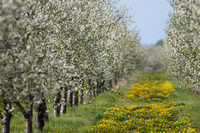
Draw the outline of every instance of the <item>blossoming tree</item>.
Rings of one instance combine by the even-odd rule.
[[[169,65],[168,69],[172,74],[176,76],[180,79],[186,81],[190,84],[194,86],[192,87],[198,92],[199,92],[200,78],[199,79],[200,73],[199,68],[199,50],[200,38],[199,40],[200,34],[199,32],[200,28],[200,1],[198,0],[174,0],[170,1],[171,5],[175,12],[171,15],[168,27],[167,28],[167,41],[165,47],[165,54],[164,56],[165,62],[171,62],[167,64]]]

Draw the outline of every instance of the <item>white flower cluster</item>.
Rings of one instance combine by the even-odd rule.
[[[164,56],[163,56],[165,64],[165,65],[169,66],[167,68],[172,74],[176,76],[182,80],[190,82],[188,83],[192,85],[193,85],[194,89],[199,89],[200,83],[200,29],[200,1],[198,0],[172,0],[171,3],[172,8],[174,9],[174,13],[171,15],[167,29],[167,41],[164,47]]]

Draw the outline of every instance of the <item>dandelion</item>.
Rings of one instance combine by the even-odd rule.
[[[105,117],[89,131],[108,132],[114,132],[112,133],[119,132],[196,132],[196,129],[192,127],[192,124],[189,118],[186,114],[182,113],[185,110],[187,110],[187,106],[180,105],[176,105],[176,104],[173,100],[168,98],[171,92],[176,91],[173,87],[166,79],[166,75],[161,74],[163,73],[156,74],[155,80],[145,80],[141,81],[140,79],[150,79],[151,73],[144,73],[145,77],[140,75],[139,81],[132,85],[128,92],[125,95],[124,100],[128,104],[125,106],[117,106],[109,108],[107,110],[105,113]],[[137,105],[132,105],[138,102],[143,104]]]

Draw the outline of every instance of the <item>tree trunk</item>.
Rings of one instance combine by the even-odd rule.
[[[68,91],[67,102],[67,104],[70,108],[72,105],[72,100],[73,94],[71,88],[69,88]]]
[[[112,82],[112,88],[115,87],[115,79],[113,79]]]
[[[94,90],[95,96],[99,95],[98,94],[98,89],[96,87]]]
[[[0,120],[2,123],[3,116],[0,111]]]
[[[196,87],[195,92],[196,94],[200,95],[200,89],[197,89]]]
[[[78,103],[78,93],[79,92],[75,91],[73,93],[73,105],[76,105],[77,107]]]
[[[96,92],[98,96],[101,92],[101,84],[100,83],[102,82],[98,81],[97,84],[97,92]]]
[[[79,104],[83,104],[83,89],[80,89],[79,92]]]
[[[25,118],[25,133],[32,133],[32,118]]]
[[[54,99],[54,103],[53,108],[54,117],[59,117],[60,115],[60,100],[61,96],[60,95],[60,91],[55,95]]]
[[[32,121],[33,111],[32,107],[33,109],[33,104],[29,105],[29,107],[27,107],[26,113],[23,114],[25,119],[25,128],[24,132],[27,133],[32,133]]]
[[[112,88],[113,87],[112,80],[109,80],[109,86],[107,87]]]
[[[2,127],[1,132],[4,133],[9,133],[10,131],[10,123],[12,115],[11,112],[7,111],[9,110],[4,110],[3,113],[3,115],[1,115],[1,121],[2,125],[1,129]]]
[[[100,82],[99,86],[100,90],[99,88],[101,94],[103,91],[104,93],[104,90],[105,80],[102,82]]]
[[[115,87],[118,83],[118,79],[116,78],[115,77],[114,81]]]
[[[92,90],[88,91],[87,98],[87,102],[88,104],[91,98],[91,91]]]
[[[94,87],[91,91],[91,95],[93,99],[95,96],[95,92]]]
[[[78,102],[79,104],[78,100],[79,102],[78,98],[79,99],[78,95],[78,91],[76,91],[75,94],[75,105],[78,106]]]
[[[97,90],[98,95],[101,94],[101,88],[98,88],[98,92]]]
[[[61,104],[61,113],[66,114],[66,110],[67,106],[66,107],[67,103],[67,95],[66,88],[63,88],[62,95],[61,101],[62,99]]]
[[[45,123],[47,121],[49,121],[48,113],[47,106],[45,99],[43,99],[44,106],[43,106],[45,111],[44,115],[44,119]]]
[[[46,118],[45,116],[47,116],[47,120],[48,118],[48,117],[46,105],[45,99],[43,98],[41,103],[37,104],[35,104],[36,116],[35,125],[35,129],[38,130],[42,131],[43,128],[45,124]]]
[[[26,105],[26,109],[23,107],[19,101],[15,102],[15,103],[19,108],[19,109],[22,113],[24,117],[25,123],[24,133],[32,133],[32,123],[33,109],[33,103],[27,104]],[[30,95],[29,100],[32,101],[33,97],[32,98]]]

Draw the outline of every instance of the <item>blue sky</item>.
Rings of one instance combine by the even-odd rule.
[[[165,34],[165,29],[167,25],[167,21],[169,17],[169,13],[172,9],[170,7],[168,0],[120,0],[120,5],[126,5],[126,6],[128,9],[129,15],[133,16],[133,21],[135,21],[136,22],[132,25],[135,27],[135,25],[138,32],[139,30],[139,35],[141,39],[141,44],[144,45],[148,45],[155,44],[158,40],[163,39],[165,39],[166,35]]]

